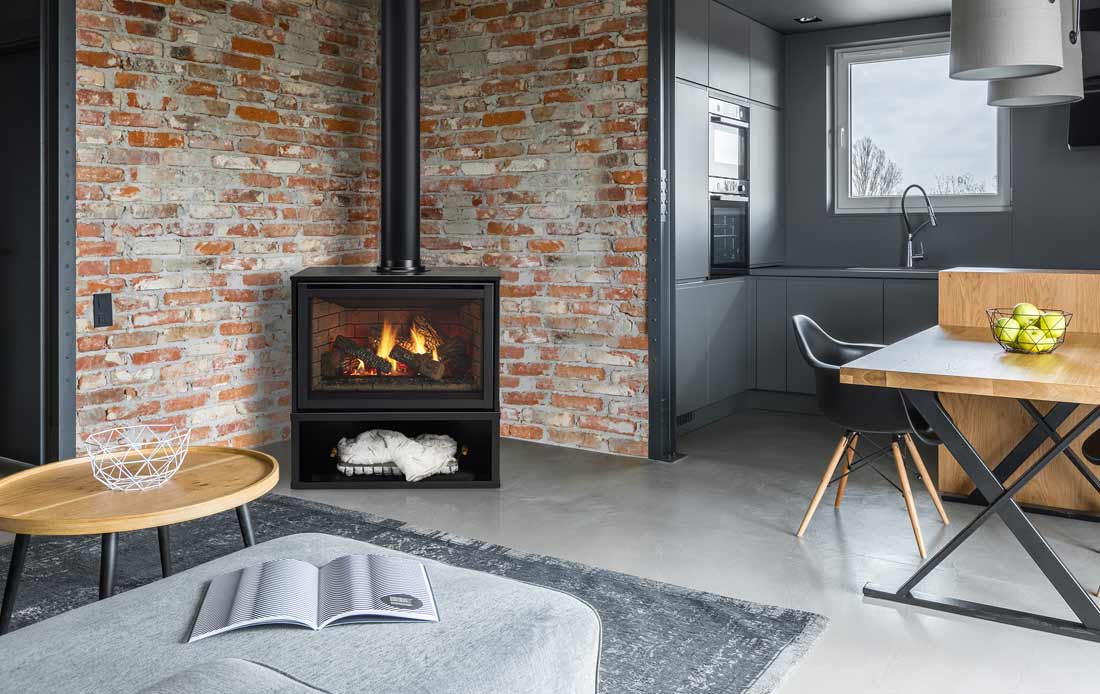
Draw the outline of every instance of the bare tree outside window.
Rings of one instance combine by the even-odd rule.
[[[898,194],[903,173],[901,168],[888,156],[886,152],[868,137],[861,137],[852,144],[850,168],[851,197],[882,197]]]
[[[986,181],[978,178],[971,173],[967,173],[959,175],[936,175],[935,183],[930,193],[934,195],[963,195],[984,194],[988,192]]]

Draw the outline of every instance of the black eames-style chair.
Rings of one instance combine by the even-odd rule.
[[[1100,465],[1100,431],[1096,431],[1088,437],[1082,445],[1082,452],[1085,458],[1094,464]]]
[[[850,474],[888,453],[892,455],[920,555],[925,558],[926,552],[905,464],[904,446],[935,505],[944,524],[948,524],[949,520],[912,436],[927,442],[936,442],[936,437],[927,424],[896,389],[840,384],[840,366],[879,349],[882,345],[845,343],[834,339],[810,318],[804,315],[795,315],[792,319],[798,346],[805,360],[815,371],[818,404],[825,417],[845,430],[830,460],[797,532],[798,538],[803,536],[841,460],[845,459],[842,473],[839,477],[835,506],[840,506]],[[876,445],[875,451],[857,460],[857,445],[862,439],[869,444],[868,434],[881,435],[890,438],[889,451]]]

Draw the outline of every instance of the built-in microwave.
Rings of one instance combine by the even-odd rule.
[[[749,107],[710,98],[709,169],[711,275],[737,274],[745,272],[749,266],[749,236],[748,232],[749,208]]]
[[[749,111],[748,107],[712,98],[709,101],[709,154],[710,158],[709,177],[745,181],[749,180]]]

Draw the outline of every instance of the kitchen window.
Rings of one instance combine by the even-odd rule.
[[[833,208],[836,213],[900,212],[901,193],[911,182],[924,186],[937,210],[975,212],[1008,210],[1011,203],[1009,156],[1009,110],[987,106],[987,83],[951,80],[948,75],[949,39],[945,38],[915,39],[834,49],[833,114]]]

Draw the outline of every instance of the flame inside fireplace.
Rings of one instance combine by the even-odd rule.
[[[389,361],[394,373],[398,370],[398,362],[389,356],[397,342],[397,328],[387,320],[384,323],[376,353],[380,357]]]
[[[414,323],[405,324],[384,320],[382,328],[379,332],[372,332],[376,337],[367,341],[374,347],[374,355],[387,361],[391,367],[389,371],[381,372],[374,366],[366,364],[363,358],[358,358],[351,354],[343,356],[341,368],[345,376],[365,377],[382,376],[408,376],[416,373],[416,368],[392,356],[395,349],[399,355],[403,355],[407,358],[406,352],[418,355],[430,355],[430,359],[435,362],[441,362],[437,346],[440,341],[438,335],[431,329],[426,330],[418,328]],[[361,340],[354,340],[359,346],[363,344]],[[346,336],[338,339],[350,340]],[[334,344],[334,350],[339,348]]]
[[[411,344],[410,351],[416,354],[428,354],[428,337],[418,330],[415,324],[410,326],[409,331]],[[433,348],[431,354],[433,361],[439,361],[438,351]]]

